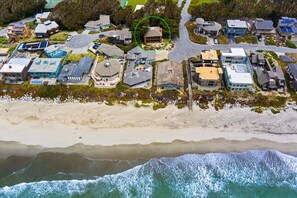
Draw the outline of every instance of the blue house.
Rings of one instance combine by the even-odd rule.
[[[278,23],[277,30],[280,35],[289,38],[287,39],[292,39],[294,36],[296,39],[297,35],[297,20],[296,18],[282,17],[279,21]]]
[[[247,24],[245,21],[237,20],[227,20],[227,23],[225,29],[225,34],[229,37],[241,36],[245,36],[246,33],[248,29]]]
[[[52,58],[61,58],[65,56],[66,56],[67,52],[60,49],[58,46],[54,45],[52,45],[48,46],[48,47],[44,49],[44,53],[45,53],[47,57]]]
[[[33,62],[29,70],[28,69],[29,76],[31,76],[33,78],[57,78],[61,68],[62,60],[61,58],[36,58]]]

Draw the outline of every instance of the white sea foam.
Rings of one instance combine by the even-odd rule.
[[[143,165],[135,167],[122,173],[100,177],[94,180],[47,181],[28,183],[23,183],[10,187],[5,187],[0,189],[0,197],[17,197],[21,195],[31,195],[31,197],[43,196],[48,195],[66,197],[70,197],[74,195],[83,197],[89,192],[88,196],[101,197],[105,197],[112,193],[119,193],[121,197],[157,197],[159,193],[174,197],[206,197],[213,193],[225,193],[227,197],[228,194],[237,192],[242,188],[243,193],[247,191],[246,186],[252,187],[263,188],[275,187],[276,188],[287,188],[297,195],[297,158],[274,151],[251,151],[241,154],[219,154],[197,155],[187,155],[176,158],[170,158],[154,159]]]

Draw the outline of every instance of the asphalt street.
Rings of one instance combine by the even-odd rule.
[[[191,0],[187,0],[182,10],[181,16],[181,20],[179,26],[180,38],[176,37],[171,40],[175,44],[175,48],[169,53],[169,59],[181,62],[181,61],[189,59],[191,57],[196,56],[203,50],[215,49],[216,50],[228,50],[232,47],[237,47],[245,49],[246,51],[265,50],[278,52],[285,53],[297,53],[297,49],[288,48],[286,47],[268,46],[264,45],[246,44],[238,44],[216,45],[200,45],[192,42],[189,38],[188,32],[185,26],[184,25],[187,21],[191,20],[191,15],[188,14],[187,11],[190,4]]]

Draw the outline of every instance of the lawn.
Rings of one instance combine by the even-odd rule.
[[[242,43],[258,44],[258,41],[256,36],[247,35],[247,36],[240,37],[236,37],[235,41],[236,41],[237,44]]]
[[[185,25],[188,31],[189,35],[191,41],[196,43],[199,44],[207,44],[207,37],[200,35],[195,34],[194,31],[196,27],[196,23],[192,22],[193,21],[189,21],[185,23]]]
[[[217,35],[217,39],[219,44],[228,44],[229,43],[228,40],[227,36],[223,35],[219,35],[218,37]]]
[[[58,33],[53,35],[48,39],[51,41],[66,41],[67,37],[70,35],[69,32],[66,31],[62,31]]]
[[[69,53],[66,59],[66,63],[73,62],[79,62],[79,61],[82,57],[89,56],[94,59],[97,57],[93,54],[94,53],[89,52],[88,53],[76,54]]]
[[[209,3],[218,2],[218,0],[192,0],[191,3],[191,5],[197,5],[205,3]]]
[[[148,1],[146,0],[128,0],[128,2],[127,6],[132,6],[133,8],[134,9],[136,5],[143,5]]]

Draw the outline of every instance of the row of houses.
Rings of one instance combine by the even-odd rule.
[[[191,67],[193,83],[194,88],[210,90],[219,89],[223,87],[233,91],[255,91],[255,89],[258,85],[263,91],[269,91],[274,90],[280,93],[284,93],[287,87],[285,75],[283,69],[276,61],[274,62],[268,58],[261,52],[251,52],[247,55],[243,48],[232,48],[228,51],[222,51],[219,58],[216,50],[205,51],[201,52],[199,59],[190,59],[189,63]],[[287,70],[290,76],[290,82],[292,87],[297,91],[297,65],[289,56],[283,55],[279,55],[280,59],[288,63]]]
[[[275,28],[272,20],[266,20],[259,18],[255,19],[251,19],[239,20],[240,19],[232,20],[227,20],[224,30],[226,35],[230,37],[245,36],[249,32],[258,37],[273,36],[277,33],[281,36],[285,37],[288,39],[297,38],[297,18],[283,17],[278,21],[277,27]],[[196,20],[197,26],[197,30],[196,28],[197,33],[203,34],[209,36],[217,36],[223,28],[221,24],[213,21],[206,21],[201,18],[197,18]]]
[[[65,56],[67,56],[67,52],[62,50],[56,45],[48,45],[47,41],[41,42],[29,42],[20,44],[9,59],[7,54],[5,59],[3,57],[3,64],[0,68],[0,72],[3,82],[7,84],[21,84],[29,79],[31,84],[40,85],[51,85],[56,83],[67,84],[87,84],[91,78],[95,83],[95,86],[108,88],[116,86],[117,83],[121,81],[132,88],[149,88],[152,86],[153,68],[152,64],[155,60],[155,53],[144,51],[140,48],[136,47],[131,50],[125,55],[123,51],[115,45],[101,44],[94,53],[104,56],[104,60],[98,62],[92,58],[87,56],[80,59],[79,62],[73,62],[65,63]],[[170,61],[166,61],[157,64],[156,77],[156,85],[162,89],[179,89],[183,87],[183,71],[181,63]],[[124,64],[125,60],[127,66],[124,72]],[[40,55],[35,57],[36,53]],[[44,53],[47,57],[42,56]]]

